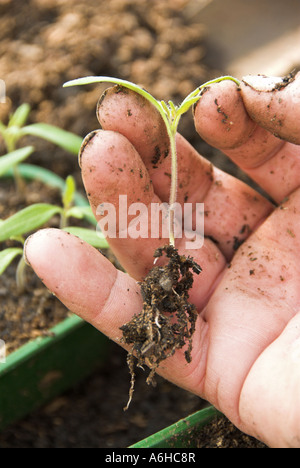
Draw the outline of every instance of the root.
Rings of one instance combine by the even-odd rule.
[[[177,249],[169,245],[155,250],[154,256],[156,260],[165,253],[169,261],[164,267],[155,265],[142,283],[140,283],[143,300],[143,307],[141,312],[133,317],[131,321],[121,327],[123,333],[122,342],[132,345],[132,349],[128,354],[127,361],[131,377],[131,384],[129,394],[129,400],[124,410],[128,409],[133,395],[135,383],[135,359],[138,367],[148,366],[150,370],[147,380],[147,384],[155,384],[154,378],[157,369],[161,362],[174,354],[176,350],[188,345],[185,355],[187,363],[191,362],[192,338],[195,328],[197,313],[196,307],[188,301],[189,296],[188,292],[193,285],[193,273],[199,274],[202,268],[190,257],[179,255]]]

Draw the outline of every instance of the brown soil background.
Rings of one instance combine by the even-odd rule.
[[[26,101],[33,107],[29,122],[46,122],[74,132],[83,137],[98,126],[95,114],[96,102],[104,88],[92,86],[81,89],[63,89],[62,84],[67,80],[88,75],[111,75],[134,81],[145,87],[157,98],[172,99],[177,103],[200,84],[222,73],[206,53],[206,29],[198,13],[201,0],[138,0],[87,0],[0,0],[0,78],[5,80],[7,88],[7,104],[1,106],[0,119],[6,121],[8,114]],[[112,344],[112,354],[107,365],[81,384],[53,401],[36,413],[11,426],[0,434],[0,448],[50,447],[125,447],[146,437],[204,406],[205,402],[159,378],[157,388],[145,386],[145,373],[138,374],[134,399],[128,413],[121,411],[128,398],[129,376],[124,352]],[[76,159],[47,143],[34,140],[36,151],[27,162],[39,164],[64,177],[72,173],[81,189],[81,177]],[[196,135],[190,115],[182,123],[181,132],[203,153],[219,166],[237,174],[235,168],[217,152],[207,147]],[[4,152],[0,141],[0,155]],[[32,143],[28,137],[24,143]]]
[[[203,42],[205,28],[199,19],[190,19],[198,2],[186,0],[155,0],[150,3],[145,0],[112,0],[108,2],[101,0],[78,1],[70,0],[31,0],[27,2],[0,0],[1,27],[0,32],[0,70],[7,87],[7,94],[13,108],[26,101],[32,106],[31,120],[50,123],[72,131],[83,137],[92,130],[99,127],[95,114],[96,104],[104,87],[98,86],[68,89],[61,87],[66,80],[89,75],[99,75],[116,76],[134,81],[148,89],[158,99],[173,99],[177,103],[189,92],[211,77],[218,75],[218,71],[206,67],[203,60],[205,50]],[[60,152],[54,160],[55,169],[66,174],[74,170],[73,158],[69,164],[62,167]],[[188,135],[196,133],[187,121],[184,127]],[[49,159],[46,155],[44,163],[49,167]]]

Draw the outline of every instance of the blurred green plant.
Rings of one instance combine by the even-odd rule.
[[[16,110],[10,117],[7,125],[0,121],[0,135],[4,142],[8,154],[0,156],[0,177],[6,174],[9,169],[12,169],[17,188],[23,190],[22,178],[18,168],[19,164],[27,159],[34,151],[34,146],[27,146],[23,148],[17,149],[17,146],[21,138],[28,135],[40,138],[48,141],[77,156],[82,142],[82,138],[70,132],[63,130],[58,127],[43,123],[36,123],[29,125],[25,125],[28,119],[31,109],[29,105],[25,103],[16,109]]]
[[[26,237],[47,224],[54,216],[59,215],[60,219],[60,228],[75,235],[95,247],[100,249],[104,249],[108,247],[105,237],[94,229],[74,226],[68,226],[69,218],[75,218],[80,219],[93,217],[90,206],[74,206],[74,202],[76,191],[76,186],[73,176],[68,176],[65,182],[65,186],[62,192],[62,206],[43,203],[33,204],[21,210],[8,218],[4,220],[0,220],[0,242],[12,241],[17,242],[21,246],[13,247],[8,247],[0,252],[0,274],[1,276],[16,257],[21,257],[16,269],[16,280],[18,292],[21,293],[25,290],[26,285],[25,268],[26,265],[23,253],[23,248],[25,243]]]

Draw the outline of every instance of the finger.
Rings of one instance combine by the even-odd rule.
[[[137,279],[143,278],[150,269],[153,262],[153,252],[159,246],[168,243],[168,237],[162,237],[163,229],[159,230],[156,238],[149,233],[152,224],[148,221],[151,204],[160,204],[159,198],[155,195],[149,175],[138,153],[129,141],[119,133],[100,130],[88,136],[84,143],[81,153],[81,166],[84,185],[93,212],[103,231],[105,230],[112,249],[127,272]],[[134,207],[136,203],[140,204],[140,213],[137,227],[135,222],[139,213],[128,214],[130,207]],[[108,226],[104,225],[106,218]],[[131,231],[129,229],[132,222]]]
[[[25,245],[25,253],[26,259],[50,291],[73,312],[91,324],[110,338],[123,346],[120,341],[121,337],[120,327],[126,323],[143,308],[139,285],[128,275],[115,269],[111,263],[96,250],[76,237],[56,229],[45,229],[29,237]],[[193,392],[198,392],[199,373],[203,373],[205,359],[204,344],[207,326],[199,316],[195,335],[192,365],[187,365],[183,351],[178,350],[173,357],[165,361],[159,368],[159,373],[173,382]]]
[[[205,227],[205,235],[211,237],[229,262],[239,247],[273,210],[273,205],[255,191],[245,184],[237,179],[215,168],[214,173],[215,178],[213,187],[209,190],[204,199]]]
[[[107,90],[98,103],[97,113],[100,124],[103,129],[117,132],[125,136],[133,145],[141,157],[149,173],[155,192],[163,202],[168,202],[171,182],[171,158],[169,152],[169,139],[164,122],[156,108],[148,101],[138,94],[124,88],[114,87]],[[177,139],[178,153],[178,182],[177,201],[183,204],[187,199],[192,202],[196,195],[203,197],[211,185],[211,166],[209,162],[199,156],[196,151],[179,135]]]
[[[252,120],[279,137],[292,143],[300,145],[300,112],[299,108],[300,98],[300,72],[295,77],[279,78],[260,76],[248,76],[243,79],[241,86],[243,99],[246,109]]]
[[[142,302],[138,285],[131,277],[118,270],[98,251],[78,238],[63,231],[55,229],[45,229],[29,237],[25,245],[25,257],[27,262],[34,270],[47,287],[51,291],[73,312],[100,330],[112,339],[118,342],[122,336],[119,327],[131,319],[132,315],[140,311]]]
[[[109,244],[124,268],[130,275],[139,280],[144,278],[153,265],[153,254],[155,249],[169,242],[168,233],[169,226],[165,217],[153,219],[153,207],[161,204],[160,200],[154,192],[148,173],[143,162],[132,144],[121,134],[115,132],[102,130],[93,134],[85,143],[81,158],[82,174],[85,187],[93,211],[98,222],[102,221],[106,214],[102,215],[103,202],[109,202],[112,206],[113,219],[112,223],[116,225],[115,237],[109,236]],[[217,277],[225,266],[226,261],[216,245],[206,238],[200,251],[193,250],[189,252],[205,271],[205,280],[201,280],[201,287],[197,304],[200,308],[206,303]],[[129,216],[129,210],[138,200],[141,213],[138,224],[138,231],[134,231],[136,214]],[[186,239],[183,237],[178,244],[182,253],[186,252],[185,243]],[[166,233],[164,239],[159,233]],[[119,197],[125,197],[125,202]],[[157,223],[161,229],[157,230]]]
[[[300,421],[299,406],[300,378],[300,333],[300,313],[298,312],[291,320],[283,331],[258,358],[251,369],[243,386],[239,405],[241,418],[244,422],[247,422],[248,430],[259,439],[264,441],[269,447],[278,448],[299,448]]]
[[[285,143],[264,128],[256,124],[249,116],[243,102],[245,88],[244,84],[240,92],[234,83],[226,81],[210,86],[195,108],[195,126],[201,137],[213,146],[219,148],[266,191],[275,201],[279,202],[299,186],[298,174],[300,167],[299,148],[290,143]]]
[[[187,203],[205,203],[205,235],[213,239],[229,261],[239,245],[249,234],[272,210],[271,204],[249,187],[215,168],[205,159],[199,155],[196,151],[179,133],[177,139],[178,177],[178,186],[177,201],[182,204]],[[166,156],[168,152],[168,140],[163,122],[159,114],[152,104],[135,93],[115,87],[108,90],[100,100],[97,112],[102,128],[115,131],[125,136],[133,145],[141,157],[150,176],[156,194],[163,202],[168,202],[170,189],[170,155]],[[161,156],[155,159],[154,154]]]
[[[231,268],[227,270],[206,309],[204,319],[208,322],[210,346],[208,357],[205,387],[206,397],[231,419],[241,429],[255,436],[252,425],[247,426],[247,419],[239,414],[239,400],[243,385],[253,365],[261,354],[280,334],[288,322],[300,308],[300,298],[298,284],[300,275],[299,258],[300,240],[299,236],[300,228],[300,189],[281,207],[277,209],[253,235],[249,237],[237,253],[232,262]],[[251,401],[252,409],[256,403]]]

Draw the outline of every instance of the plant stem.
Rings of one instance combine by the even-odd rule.
[[[25,272],[26,264],[23,256],[22,256],[18,264],[16,272],[16,281],[18,294],[22,294],[25,290],[26,279],[25,278]]]
[[[25,192],[25,185],[23,180],[21,176],[17,165],[16,164],[13,168],[13,171],[14,177],[17,193],[22,194]]]
[[[176,136],[176,130],[175,133],[170,130],[170,132],[168,131],[170,139],[171,163],[171,182],[169,202],[169,240],[171,245],[175,247],[175,234],[174,230],[175,212],[175,207],[174,205],[176,201],[177,193],[177,159]]]
[[[194,104],[201,98],[202,92],[205,88],[213,84],[228,80],[235,82],[238,87],[240,83],[239,80],[231,76],[224,76],[212,80],[205,83],[188,95],[179,108],[177,110],[173,103],[169,100],[169,111],[167,114],[166,110],[167,106],[163,103],[164,114],[163,119],[166,127],[170,142],[171,160],[171,182],[169,202],[169,241],[172,246],[175,247],[175,234],[174,230],[175,212],[175,205],[177,194],[178,173],[177,168],[177,158],[176,135],[181,116],[187,111],[190,106]]]
[[[175,246],[175,234],[174,229],[175,213],[175,209],[174,205],[176,201],[177,191],[177,161],[176,134],[180,119],[183,114],[187,112],[189,108],[201,98],[203,89],[211,85],[226,80],[234,81],[238,87],[240,84],[239,80],[231,76],[223,76],[209,81],[197,88],[186,97],[179,107],[175,106],[171,100],[167,103],[163,101],[158,101],[148,92],[139,86],[129,81],[110,77],[100,76],[96,77],[86,77],[64,83],[64,87],[96,83],[109,82],[128,88],[142,96],[155,106],[163,120],[170,140],[171,164],[171,183],[169,203],[169,241],[171,245]]]
[[[61,213],[60,220],[60,229],[62,230],[67,227],[67,223],[68,219],[66,214],[66,210],[64,208]]]
[[[14,165],[12,169],[13,169],[13,175],[17,193],[22,194],[24,193],[25,189],[25,185],[23,180],[19,172],[18,167],[17,165]],[[10,138],[6,138],[5,141],[8,152],[9,153],[13,153],[16,149],[16,145],[14,139]]]

